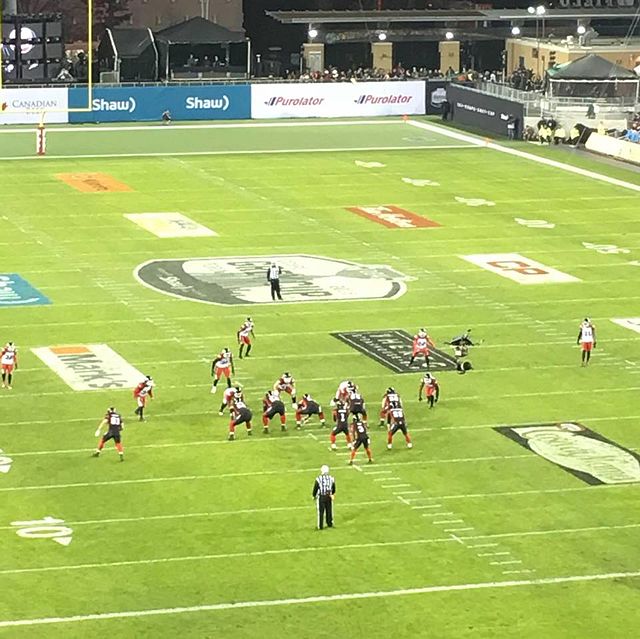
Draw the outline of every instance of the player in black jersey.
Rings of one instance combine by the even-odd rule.
[[[359,391],[356,389],[350,393],[348,402],[350,414],[356,418],[365,421],[367,420],[367,415],[366,406],[363,398]]]
[[[269,433],[269,423],[276,415],[280,415],[281,431],[287,431],[286,421],[285,406],[280,397],[280,393],[276,390],[272,390],[265,393],[263,400],[263,411],[262,420],[264,433]]]
[[[341,433],[345,435],[348,447],[352,449],[352,442],[349,430],[349,410],[342,401],[337,401],[333,411],[333,420],[335,423],[330,435],[330,450],[337,450],[336,440],[336,436]]]
[[[235,399],[231,408],[231,417],[229,425],[229,431],[228,440],[235,440],[235,430],[237,426],[243,423],[246,425],[247,435],[252,436],[252,426],[251,422],[252,416],[252,412],[243,401],[239,399]]]
[[[368,463],[373,463],[372,453],[370,447],[370,440],[366,423],[354,416],[351,426],[352,435],[354,442],[349,461],[349,465],[353,465],[353,461],[360,446],[364,446],[368,459]]]
[[[99,457],[106,442],[113,439],[121,461],[124,461],[124,456],[123,447],[121,441],[121,434],[124,427],[124,420],[114,407],[110,407],[98,427],[95,434],[97,438],[100,436],[102,427],[107,425],[107,430],[101,437],[95,452],[93,454],[94,457]]]
[[[398,403],[394,403],[390,408],[389,417],[389,422],[387,438],[387,449],[392,450],[392,439],[396,432],[401,431],[405,438],[407,448],[412,448],[413,446],[412,442],[407,430],[406,421],[403,409],[401,407]]]

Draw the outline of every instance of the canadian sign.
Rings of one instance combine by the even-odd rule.
[[[154,212],[150,213],[126,214],[123,216],[146,230],[161,238],[198,237],[208,237],[217,236],[217,233],[187,217],[180,213],[174,212]]]
[[[349,207],[346,209],[349,211],[378,223],[388,228],[400,228],[404,229],[423,228],[437,227],[441,226],[440,224],[411,212],[393,205],[387,205],[385,206],[371,206]]]
[[[366,265],[343,260],[301,254],[281,255],[169,259],[153,260],[140,265],[135,272],[135,277],[145,286],[172,296],[206,303],[228,305],[271,303],[270,288],[267,281],[267,271],[271,263],[275,262],[283,269],[280,281],[282,293],[285,302],[391,299],[404,294],[406,290],[405,275],[385,265]]]
[[[572,422],[537,424],[518,427],[510,426],[494,428],[499,432],[540,456],[564,469],[589,484],[619,484],[640,482],[640,456],[578,423]]]
[[[504,253],[500,254],[477,254],[460,256],[465,260],[487,270],[512,280],[520,284],[538,284],[572,282],[579,282],[579,279],[516,253]]]
[[[80,391],[131,388],[140,382],[145,376],[125,360],[108,346],[104,344],[88,344],[33,348],[32,352],[64,380],[73,390]]]

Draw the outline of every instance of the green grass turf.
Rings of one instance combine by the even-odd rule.
[[[22,275],[52,300],[52,306],[0,310],[0,336],[19,344],[21,363],[13,391],[0,393],[0,447],[15,460],[10,473],[0,476],[0,637],[346,637],[631,637],[636,632],[638,578],[415,594],[388,597],[1,628],[2,621],[467,584],[640,571],[638,486],[590,486],[492,430],[495,425],[577,420],[629,449],[639,447],[637,394],[640,383],[636,334],[609,322],[612,317],[640,317],[639,258],[637,193],[482,148],[468,149],[441,135],[385,122],[378,125],[162,130],[96,133],[89,127],[50,136],[50,153],[68,158],[2,163],[0,232],[4,268]],[[177,300],[140,286],[131,275],[137,264],[155,258],[307,253],[371,264],[387,264],[413,278],[404,296],[390,301],[223,307]],[[350,470],[343,455],[328,452],[328,432],[314,423],[297,432],[262,435],[256,418],[254,438],[226,443],[227,419],[216,416],[220,395],[209,395],[207,359],[234,340],[235,330],[249,312],[255,320],[257,337],[252,358],[235,364],[250,405],[258,415],[261,395],[284,369],[296,375],[298,387],[327,403],[339,380],[357,380],[374,413],[384,388],[393,384],[404,398],[415,448],[386,451],[384,433],[372,425],[375,465]],[[30,352],[30,348],[67,343],[106,343],[159,384],[144,426],[130,421],[124,435],[127,462],[119,465],[110,446],[101,459],[92,459],[93,432],[107,405],[115,404],[128,418],[134,407],[129,391],[74,392]],[[424,324],[439,344],[469,326],[486,341],[471,354],[476,370],[465,376],[441,373],[442,400],[433,412],[415,400],[420,374],[397,375],[330,336],[330,332],[395,327],[412,332]],[[459,254],[517,252],[582,279],[570,284],[522,286],[464,262]],[[123,213],[176,210],[217,231],[215,238],[159,239],[125,219]],[[393,204],[442,223],[437,229],[391,230],[348,212],[345,206]],[[336,530],[315,532],[311,486],[320,464],[330,463],[338,482]],[[61,517],[74,531],[70,546],[17,537],[11,521]],[[77,193],[55,178],[55,173],[103,172],[131,186],[131,193]],[[581,369],[575,342],[578,324],[586,314],[595,319],[600,337],[591,368]],[[31,155],[33,134],[0,133],[1,156]],[[640,184],[639,175],[580,159],[586,167]],[[342,151],[319,153],[258,153],[271,150],[349,149],[402,147],[393,151]],[[172,156],[170,152],[255,150],[247,155]],[[456,196],[491,199],[496,206],[472,208],[454,201]],[[159,157],[89,159],[73,155],[157,153]],[[601,254],[581,243],[615,244],[631,253]],[[513,217],[550,220],[554,229],[526,228]],[[440,187],[417,187],[401,182],[402,176],[439,181]],[[385,168],[358,168],[356,160],[382,162]],[[445,528],[467,528],[456,541]]]

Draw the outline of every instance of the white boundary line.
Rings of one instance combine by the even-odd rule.
[[[550,577],[533,579],[484,582],[442,585],[432,585],[414,588],[382,591],[360,592],[267,600],[224,602],[180,607],[122,611],[70,616],[7,620],[0,621],[0,628],[54,624],[74,623],[86,621],[96,621],[127,618],[136,618],[165,615],[176,615],[200,612],[209,612],[248,608],[258,608],[332,602],[350,600],[360,600],[435,593],[538,586],[620,579],[635,579],[640,577],[640,571]]]
[[[548,166],[612,185],[640,192],[640,184],[635,184],[578,167],[523,151],[491,142],[466,134],[454,131],[435,125],[408,119],[409,125],[459,141],[493,150]]]

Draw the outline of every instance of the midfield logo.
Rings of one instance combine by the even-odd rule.
[[[372,331],[357,331],[332,333],[333,336],[390,369],[398,373],[412,373],[425,372],[424,359],[410,366],[408,364],[412,351],[413,339],[411,335],[404,330],[396,329],[388,329]],[[448,370],[456,370],[456,362],[455,358],[436,348],[432,348],[430,356],[431,364],[429,370],[433,372]]]
[[[536,424],[521,427],[507,426],[493,429],[574,475],[586,483],[593,485],[608,484],[618,484],[640,482],[640,456],[580,424],[575,422]]]
[[[270,288],[265,278],[270,264],[275,261],[282,268],[281,285],[284,302],[294,303],[308,301],[392,299],[405,293],[407,277],[389,266],[361,264],[348,261],[309,255],[295,254],[291,255],[244,256],[217,258],[167,259],[147,261],[136,269],[135,276],[142,284],[157,291],[177,297],[206,303],[228,305],[271,303]]]

